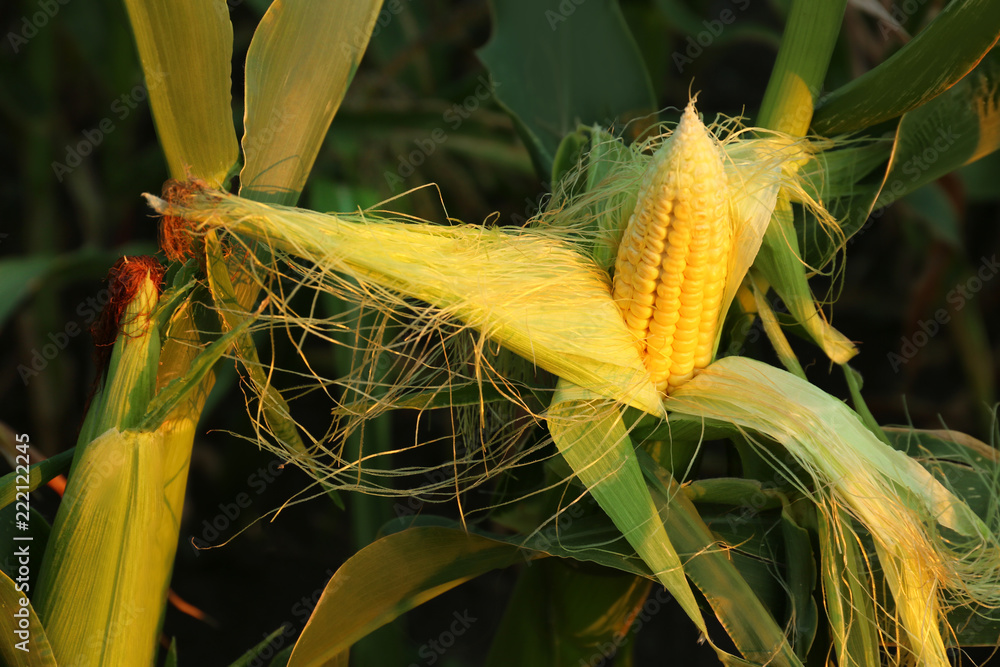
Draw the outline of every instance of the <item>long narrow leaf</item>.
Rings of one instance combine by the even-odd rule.
[[[671,540],[686,557],[684,570],[706,598],[739,650],[746,658],[759,664],[786,667],[801,666],[784,633],[770,612],[740,573],[699,515],[697,510],[675,481],[645,453],[639,451],[638,458],[644,474],[649,483],[653,500],[660,509],[660,515]]]
[[[885,62],[828,95],[817,105],[813,126],[818,133],[826,135],[855,131],[898,116],[925,103],[948,89],[970,72],[1000,38],[1000,4],[992,0],[967,0],[948,4],[932,23]]]
[[[682,567],[681,561],[665,530],[647,489],[626,429],[618,408],[590,391],[560,380],[548,414],[549,429],[553,439],[565,460],[659,580],[674,596],[690,618],[704,631],[706,626]]]
[[[295,203],[310,171],[328,128],[343,98],[365,50],[381,5],[380,0],[274,0],[258,26],[247,54],[245,132],[242,142],[246,162],[240,175],[241,192],[257,200],[289,204]]]
[[[233,36],[226,0],[125,0],[144,71],[149,98],[161,145],[166,156],[171,176],[177,179],[198,177],[220,187],[238,158],[238,147],[232,117],[231,94],[231,67]]]
[[[406,612],[470,579],[494,569],[506,567],[531,557],[531,552],[526,552],[513,545],[445,528],[415,528],[383,537],[357,553],[341,566],[327,585],[292,652],[288,667],[320,666],[339,655],[362,637]],[[468,627],[470,619],[459,619]]]

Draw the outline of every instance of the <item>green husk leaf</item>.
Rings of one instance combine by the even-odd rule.
[[[206,249],[207,273],[210,291],[226,330],[236,333],[233,343],[238,356],[260,399],[268,431],[293,453],[306,457],[307,450],[290,415],[288,405],[278,390],[269,382],[264,368],[260,362],[255,344],[247,328],[254,316],[241,313],[223,256],[222,248],[215,233],[210,231],[205,237]]]
[[[845,667],[881,667],[881,654],[877,622],[871,597],[867,572],[858,543],[853,537],[848,517],[842,510],[834,509],[828,513],[817,512],[821,573],[828,624],[839,664]]]
[[[673,478],[640,449],[636,455],[663,523],[670,538],[684,556],[684,570],[705,597],[725,629],[744,657],[755,664],[781,666],[798,666],[802,664],[789,644],[783,629],[777,624],[771,613],[737,569],[726,550],[702,519],[692,502]],[[724,663],[732,663],[733,658],[716,649]]]
[[[571,244],[554,234],[531,233],[521,230],[408,223],[382,218],[377,213],[326,215],[298,209],[261,204],[220,192],[204,192],[190,199],[186,208],[170,207],[156,197],[148,197],[154,208],[183,216],[192,221],[224,229],[296,257],[309,258],[326,279],[336,284],[338,273],[366,285],[370,296],[397,305],[400,294],[427,302],[451,318],[479,330],[537,366],[652,414],[662,414],[661,404],[615,303],[610,299],[608,278]]]
[[[998,548],[996,537],[971,509],[915,461],[881,443],[844,404],[797,377],[747,358],[731,357],[720,360],[677,390],[668,401],[668,407],[684,413],[726,419],[743,427],[769,436],[782,444],[812,478],[813,486],[799,479],[800,490],[819,499],[820,503],[845,508],[871,532],[896,603],[896,613],[910,650],[920,659],[947,665],[938,624],[944,622],[939,593],[946,590],[968,602],[996,604]],[[947,540],[939,526],[952,532]]]
[[[95,664],[120,665],[151,664],[155,655],[158,629],[172,565],[179,517],[171,515],[165,501],[164,434],[110,429],[90,444],[76,461],[42,563],[34,603],[59,662],[69,664],[73,660],[84,659]],[[158,526],[165,522],[174,524],[174,540],[164,541]]]
[[[171,177],[177,179],[195,177],[205,180],[215,187],[221,187],[238,158],[238,147],[232,118],[231,95],[231,67],[233,36],[228,4],[223,0],[124,0],[138,48],[160,144],[166,156]]]
[[[253,321],[248,318],[200,351],[190,364],[188,373],[172,380],[149,402],[141,424],[142,430],[155,430],[169,418],[173,412],[185,407],[203,387],[202,383],[209,378],[215,363],[225,355],[238,340],[240,336],[245,335]]]
[[[120,320],[116,325],[117,334],[106,374],[90,405],[77,441],[76,461],[93,440],[111,428],[124,430],[138,426],[155,394],[160,352],[160,333],[154,313],[158,300],[158,289],[147,270],[132,299],[124,309]]]
[[[242,142],[245,163],[240,175],[240,192],[260,201],[294,204],[308,176],[330,124],[344,97],[365,50],[381,6],[380,0],[274,0],[257,27],[247,54],[245,132]]]
[[[755,276],[751,273],[750,280],[757,309],[760,318],[766,335],[771,342],[783,366],[790,372],[801,378],[806,380],[806,375],[788,341],[780,327],[777,318],[766,297],[766,289],[761,289]]]
[[[560,380],[548,414],[549,431],[562,456],[658,579],[678,601],[691,620],[704,632],[706,626],[692,591],[685,577],[681,561],[662,524],[648,492],[625,426],[618,408],[592,392]]]
[[[779,295],[794,318],[835,363],[844,363],[857,354],[857,350],[850,340],[831,326],[817,306],[806,279],[805,268],[801,260],[797,236],[793,227],[792,211],[787,200],[779,199],[754,265],[754,271],[760,273]]]

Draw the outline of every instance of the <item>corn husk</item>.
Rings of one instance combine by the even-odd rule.
[[[947,665],[942,632],[946,626],[942,594],[947,591],[954,599],[994,606],[1000,601],[1000,544],[991,529],[965,504],[916,461],[880,441],[845,404],[796,376],[748,358],[732,357],[719,360],[672,395],[667,404],[672,411],[700,417],[724,420],[754,433],[763,434],[779,442],[812,477],[798,482],[802,492],[817,497],[817,506],[842,508],[868,530],[876,542],[880,562],[896,603],[896,620],[903,631],[901,640],[924,665]],[[775,458],[775,468],[788,469]]]
[[[166,455],[167,446],[177,435],[177,423],[165,424],[156,432],[137,429],[155,392],[160,346],[157,322],[152,315],[158,299],[158,286],[149,272],[134,277],[136,288],[123,312],[105,383],[92,403],[80,437],[69,478],[41,566],[34,603],[59,665],[153,665],[179,525],[180,508],[188,457],[178,462]]]

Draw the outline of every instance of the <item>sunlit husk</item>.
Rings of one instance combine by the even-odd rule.
[[[740,357],[729,357],[718,361],[668,399],[668,409],[691,415],[721,419],[780,442],[812,477],[811,484],[800,481],[802,491],[844,508],[866,527],[876,541],[891,590],[896,598],[897,617],[911,650],[930,665],[944,655],[940,629],[946,624],[940,606],[940,593],[947,591],[954,599],[971,600],[994,607],[1000,599],[1000,545],[988,526],[916,461],[880,442],[845,404],[801,379],[760,362]],[[774,466],[787,469],[777,458]]]
[[[205,191],[188,199],[187,207],[168,209],[198,224],[221,229],[264,242],[275,251],[312,261],[323,280],[339,285],[346,275],[371,288],[370,294],[390,307],[400,302],[400,295],[420,299],[440,310],[442,315],[474,328],[538,366],[596,392],[655,414],[663,413],[658,398],[618,312],[610,298],[608,278],[590,260],[556,235],[469,226],[442,226],[385,219],[377,215],[325,215],[300,209],[264,205],[216,191]],[[150,198],[161,212],[168,210],[162,201]]]
[[[196,415],[190,418],[178,411],[153,431],[136,429],[155,394],[160,352],[160,337],[154,313],[158,297],[157,284],[147,275],[135,284],[137,288],[124,310],[105,382],[93,402],[80,436],[67,485],[41,565],[34,603],[60,665],[153,665],[176,547]]]
[[[148,278],[141,281],[131,302],[125,307],[107,371],[107,379],[100,383],[86,415],[78,440],[78,454],[95,438],[111,427],[124,429],[137,425],[154,393],[160,347],[160,332],[150,318],[157,303],[159,293],[157,285]]]
[[[156,576],[157,571],[169,570],[171,562],[164,563],[166,549],[173,555],[174,545],[163,541],[157,527],[164,517],[163,437],[159,434],[111,429],[91,443],[83,457],[75,464],[50,539],[34,603],[46,630],[59,664],[116,665],[149,665],[153,662],[167,576]]]

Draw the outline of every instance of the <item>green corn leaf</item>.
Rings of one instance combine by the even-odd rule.
[[[454,530],[427,527],[408,530],[383,537],[355,554],[341,566],[327,585],[296,644],[288,663],[289,667],[321,666],[345,651],[356,641],[402,614],[480,574],[532,558],[532,554],[513,545]]]
[[[27,489],[30,492],[47,483],[52,479],[68,471],[74,455],[74,447],[33,465],[29,469]],[[14,502],[19,486],[24,486],[23,481],[18,479],[17,470],[0,478],[0,508],[3,508]]]
[[[125,0],[144,73],[152,111],[161,145],[166,156],[171,178],[198,177],[220,188],[239,157],[232,117],[231,96],[231,66],[233,39],[228,3],[224,0]]]
[[[664,528],[646,488],[629,436],[617,407],[589,391],[560,380],[548,414],[548,424],[551,435],[562,456],[647,565],[701,630],[706,627],[693,593],[685,577],[680,559]]]
[[[848,0],[794,0],[785,29],[777,59],[764,95],[758,120],[759,126],[797,136],[805,136],[812,118],[814,104],[827,71]]]
[[[813,128],[818,134],[829,135],[850,132],[872,126],[916,108],[944,92],[968,74],[994,45],[1000,35],[1000,4],[992,0],[967,0],[949,3],[928,26],[882,64],[824,97],[816,107]]]
[[[556,0],[492,0],[491,5],[494,31],[490,41],[479,52],[479,56],[491,73],[497,99],[512,117],[531,154],[538,173],[546,179],[550,175],[560,141],[580,124],[598,123],[607,126],[653,112],[657,106],[648,73],[616,0],[579,3]]]
[[[247,53],[245,132],[242,143],[246,162],[240,175],[241,192],[260,201],[294,204],[305,182],[331,122],[342,101],[365,50],[381,5],[380,0],[274,0],[261,20]]]
[[[896,130],[895,145],[876,205],[883,207],[924,185],[964,165],[972,162],[1000,148],[1000,57],[991,54],[975,70],[947,91],[926,104],[903,115]]]

